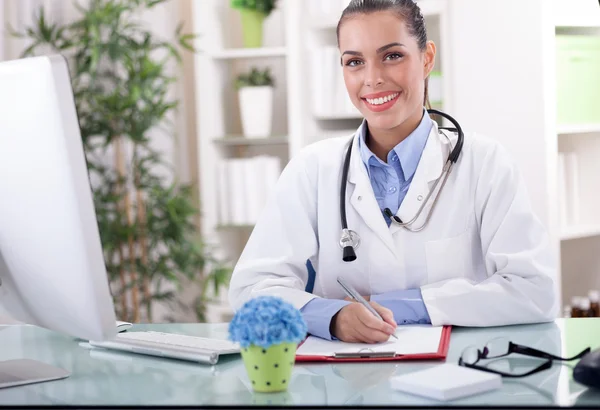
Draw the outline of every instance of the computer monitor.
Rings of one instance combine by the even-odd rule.
[[[116,319],[105,266],[89,178],[67,63],[62,55],[27,58],[0,63],[0,306],[15,320],[86,340],[105,340],[116,336]],[[66,378],[65,372],[42,363],[22,362],[18,374],[13,377],[22,379],[18,384],[52,378],[52,370]],[[15,373],[16,363],[0,362],[0,386],[6,385],[6,371]]]

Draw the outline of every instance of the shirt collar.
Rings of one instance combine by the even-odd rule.
[[[395,147],[388,155],[388,164],[386,164],[376,156],[372,152],[368,147],[365,140],[368,127],[365,119],[358,130],[359,134],[358,140],[360,153],[361,158],[370,175],[370,166],[384,166],[389,165],[395,155],[398,157],[405,180],[410,179],[415,172],[419,162],[431,129],[433,122],[427,111],[424,108],[424,113],[420,123],[412,133]]]

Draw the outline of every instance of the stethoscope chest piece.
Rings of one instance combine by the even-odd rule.
[[[342,249],[348,246],[350,246],[354,249],[358,248],[360,244],[360,236],[354,231],[346,229],[345,228],[342,232],[342,236],[341,236],[339,244]]]

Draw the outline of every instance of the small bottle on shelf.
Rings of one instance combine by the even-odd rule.
[[[593,315],[593,317],[600,317],[600,292],[596,290],[590,290],[588,296],[591,303],[590,305]]]
[[[574,296],[571,301],[571,308],[572,306],[571,313],[571,317],[574,318],[580,317],[582,316],[582,312],[580,306],[580,297],[576,296]]]
[[[565,318],[570,318],[571,316],[571,307],[570,305],[566,305],[563,310],[563,314],[562,317]]]
[[[592,311],[591,310],[591,304],[590,300],[586,297],[582,297],[580,300],[581,317],[592,317],[593,315]]]

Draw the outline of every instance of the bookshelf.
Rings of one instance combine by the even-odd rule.
[[[450,21],[470,21],[469,25],[452,25],[452,51],[459,59],[454,60],[454,113],[469,130],[484,133],[501,141],[510,151],[522,171],[533,209],[550,231],[550,239],[559,260],[559,270],[555,279],[561,307],[570,303],[572,296],[587,296],[587,290],[600,288],[600,195],[596,194],[600,179],[600,127],[597,121],[560,123],[559,96],[561,92],[558,41],[560,35],[600,36],[600,8],[597,0],[571,0],[482,2],[478,0],[452,0]],[[561,188],[559,167],[565,153],[576,153],[577,188],[564,194]],[[564,218],[566,202],[575,208],[576,221]],[[599,80],[593,81],[588,85],[598,87]],[[469,78],[461,75],[462,71],[469,71]]]
[[[571,219],[561,223],[560,238],[560,251],[563,306],[570,304],[574,296],[587,296],[588,290],[600,288],[600,211],[600,196],[597,192],[600,181],[600,115],[596,115],[596,121],[573,122],[558,125],[556,148],[560,162],[565,156],[574,155],[576,159],[574,166],[576,178],[571,177],[571,185],[575,185],[576,189],[567,189],[567,194],[563,196],[559,189],[558,198],[560,216],[571,215]],[[597,40],[595,44],[600,44],[600,4],[594,0],[556,0],[554,11],[556,40],[569,36],[575,38],[580,37]],[[596,75],[600,70],[596,69],[589,84],[590,89],[596,90],[595,95],[600,94],[600,78]],[[562,173],[558,172],[558,184],[561,188]],[[595,107],[597,103],[588,101],[586,106]],[[600,67],[600,58],[597,59],[596,67]],[[559,162],[559,171],[564,163]],[[578,60],[580,56],[576,55],[572,57]],[[568,168],[566,180],[569,181]]]
[[[436,43],[438,50],[435,70],[441,73],[442,103],[435,106],[455,117],[466,131],[479,132],[500,140],[512,155],[521,170],[533,209],[549,231],[551,241],[560,260],[555,282],[561,308],[575,295],[585,295],[590,288],[600,288],[600,217],[600,195],[596,194],[600,172],[600,143],[600,124],[557,124],[556,34],[561,33],[599,34],[600,8],[596,0],[506,0],[502,2],[483,2],[479,0],[418,0],[426,20],[430,39]],[[197,46],[201,51],[195,58],[198,129],[199,184],[203,235],[218,246],[223,256],[235,262],[252,230],[252,225],[221,224],[219,218],[217,165],[221,159],[266,154],[279,156],[282,168],[302,148],[321,139],[341,135],[350,135],[360,123],[361,117],[346,101],[343,92],[335,92],[334,104],[326,110],[315,104],[315,89],[324,82],[316,75],[341,70],[330,57],[323,64],[315,53],[336,47],[335,28],[345,0],[280,0],[278,8],[265,22],[264,48],[247,50],[241,47],[240,21],[238,12],[229,8],[229,2],[221,0],[193,1],[195,29],[199,34]],[[235,74],[253,65],[272,67],[276,82],[273,121],[273,138],[262,140],[248,140],[241,136],[239,109],[231,83]],[[571,149],[586,155],[580,162],[581,187],[578,202],[582,204],[581,219],[577,224],[562,224],[557,170],[560,153]],[[227,321],[229,312],[224,298],[222,306],[215,307],[215,316]],[[339,85],[339,80],[329,76],[329,83]]]

